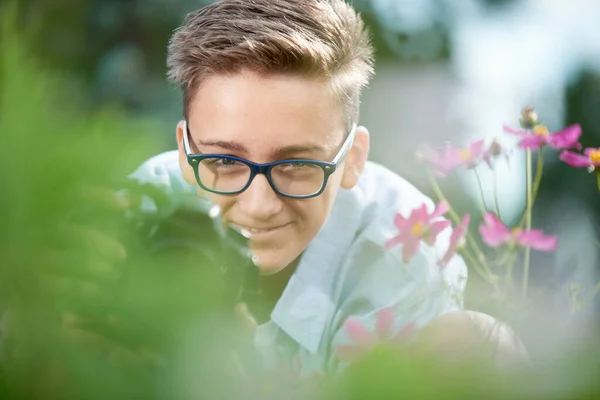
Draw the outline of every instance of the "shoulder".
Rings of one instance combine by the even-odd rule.
[[[186,182],[182,175],[179,163],[178,151],[174,150],[161,153],[150,158],[145,161],[134,171],[128,176],[132,181],[139,185],[150,186],[162,193],[166,199],[166,205],[163,210],[168,213],[178,208],[198,209],[203,211],[207,211],[208,205],[199,198],[196,192],[196,187]],[[156,211],[157,206],[147,199],[142,204],[142,211]]]
[[[467,271],[465,264],[461,257],[455,256],[444,269],[440,269],[437,263],[448,247],[451,229],[447,229],[440,234],[435,246],[428,246],[422,243],[416,256],[408,263],[402,262],[402,249],[401,245],[386,249],[385,243],[399,232],[394,222],[397,213],[407,217],[412,210],[424,204],[432,211],[434,202],[405,179],[380,165],[369,163],[358,185],[349,194],[360,207],[361,222],[346,256],[337,282],[339,299],[344,314],[357,313],[361,314],[375,312],[378,308],[391,307],[402,310],[407,319],[420,308],[428,308],[427,312],[421,313],[422,323],[440,313],[461,307],[461,297],[466,283]]]
[[[425,195],[411,183],[399,175],[383,166],[373,162],[368,162],[358,184],[350,190],[340,192],[340,203],[352,203],[361,217],[360,229],[364,230],[368,225],[380,225],[389,215],[393,217],[396,213],[407,214],[413,209],[424,203],[429,207],[433,207],[433,201]]]
[[[186,191],[193,191],[194,187],[186,182],[183,177],[179,166],[178,151],[172,150],[158,154],[144,161],[129,177],[141,183],[147,183],[168,188],[171,192]]]

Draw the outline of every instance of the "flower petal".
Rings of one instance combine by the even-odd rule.
[[[451,235],[448,248],[441,259],[438,262],[438,266],[443,269],[455,254],[459,244],[460,244],[466,235],[468,230],[468,226],[470,222],[470,215],[466,213],[460,224],[456,226]]]
[[[473,158],[477,159],[478,158],[483,154],[483,150],[485,142],[483,139],[474,142],[469,145],[469,149],[471,153]]]
[[[510,134],[515,135],[521,137],[528,136],[532,134],[529,131],[520,129],[515,129],[510,127],[506,125],[504,125],[503,128],[504,132]]]
[[[443,200],[436,205],[436,206],[434,210],[430,216],[429,215],[429,219],[432,219],[440,217],[447,213],[450,209],[449,203],[447,201]]]
[[[521,245],[530,247],[536,250],[543,251],[552,251],[556,250],[558,238],[556,236],[544,235],[543,231],[539,230],[531,230],[520,233],[517,237],[517,240]]]
[[[440,232],[441,232],[447,228],[451,225],[450,221],[446,220],[438,221],[431,223],[428,230],[428,235],[423,239],[429,246],[433,246]]]
[[[482,224],[479,228],[480,233],[483,240],[488,246],[493,247],[497,247],[505,243],[510,240],[511,236],[497,231],[492,228],[486,226]]]
[[[532,134],[525,137],[519,142],[518,146],[524,149],[528,149],[533,150],[538,149],[548,143],[547,135],[540,135]]]
[[[512,239],[512,235],[511,232],[496,215],[490,212],[484,213],[484,223],[480,224],[479,230],[483,240],[489,247],[497,247]]]
[[[430,158],[429,161],[434,167],[435,173],[440,176],[445,176],[461,165],[462,163],[460,156],[460,151],[453,147],[449,146],[444,149],[443,153],[438,153]]]
[[[402,251],[403,259],[403,264],[408,264],[412,258],[416,255],[420,247],[420,238],[412,236],[411,240],[407,240],[404,244]]]
[[[389,338],[390,331],[394,321],[394,310],[390,307],[380,309],[377,313],[377,334],[380,341],[385,340]]]
[[[349,317],[346,321],[344,327],[346,332],[349,337],[353,342],[362,346],[372,346],[374,343],[374,337],[372,333],[368,331],[368,330],[358,318],[354,317]]]
[[[582,145],[579,143],[579,139],[582,133],[580,125],[574,124],[560,131],[550,135],[549,142],[551,146],[557,149],[574,148],[581,149]]]
[[[416,326],[414,322],[411,322],[406,325],[392,338],[391,342],[395,344],[403,344],[408,341],[415,331]]]
[[[486,212],[484,215],[484,224],[498,231],[502,231],[502,232],[510,235],[510,231],[509,228],[504,225],[504,224],[494,213],[490,212]]]
[[[394,220],[394,223],[397,228],[401,231],[405,229],[407,221],[407,220],[404,216],[399,213],[396,213]]]
[[[402,243],[403,243],[403,236],[399,234],[386,241],[384,245],[384,248],[388,250]]]
[[[587,157],[567,150],[563,150],[559,156],[560,160],[570,165],[570,166],[582,168],[583,167],[588,167],[592,165],[591,160]]]

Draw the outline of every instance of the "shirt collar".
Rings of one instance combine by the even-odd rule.
[[[301,257],[300,263],[292,276],[271,315],[271,319],[288,335],[311,353],[316,353],[328,321],[332,318],[336,300],[332,298],[336,276],[359,228],[361,216],[357,192],[359,187],[349,190],[341,189],[333,206],[328,219],[319,233],[306,249]]]

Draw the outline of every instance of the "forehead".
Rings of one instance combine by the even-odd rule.
[[[245,71],[232,75],[216,75],[204,80],[192,99],[189,109],[188,121],[195,140],[235,141],[251,148],[258,146],[276,147],[308,142],[318,142],[323,146],[338,145],[340,138],[345,132],[343,106],[331,91],[328,82],[311,78],[288,75],[259,75],[252,72]]]

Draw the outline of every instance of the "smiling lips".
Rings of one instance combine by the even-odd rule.
[[[255,228],[243,225],[238,225],[240,228],[252,234],[261,234],[271,232],[277,230],[286,226],[288,224],[284,224],[284,225],[277,226],[272,228],[261,228],[263,229]]]

